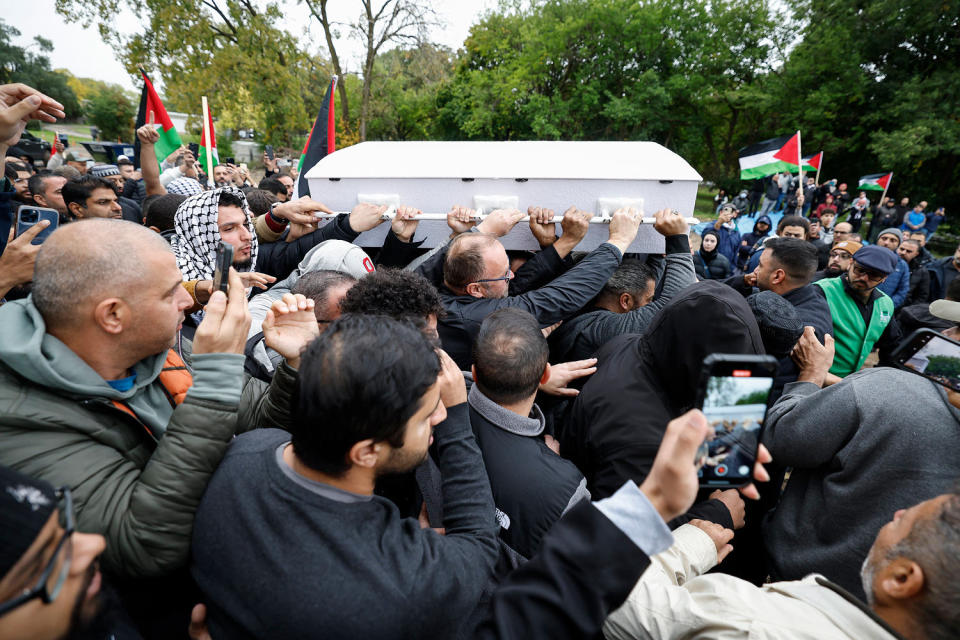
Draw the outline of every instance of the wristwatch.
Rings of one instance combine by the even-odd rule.
[[[276,223],[278,225],[285,225],[290,222],[286,219],[278,216],[275,212],[276,208],[284,203],[278,202],[273,202],[270,206],[269,214],[271,221]]]

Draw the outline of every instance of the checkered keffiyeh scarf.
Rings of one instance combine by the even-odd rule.
[[[202,193],[203,189],[199,182],[195,179],[187,177],[182,177],[173,180],[167,184],[166,188],[169,193],[190,197]]]
[[[258,244],[252,218],[245,197],[241,191],[232,185],[200,193],[191,197],[180,204],[175,215],[175,235],[172,239],[172,247],[184,280],[208,280],[213,278],[216,262],[216,254],[221,238],[218,225],[219,203],[221,193],[228,192],[238,197],[243,203],[243,209],[247,218],[247,226],[251,236],[251,262],[250,271],[255,270],[258,251]]]

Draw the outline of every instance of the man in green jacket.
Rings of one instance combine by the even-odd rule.
[[[0,306],[0,463],[58,486],[70,486],[75,501],[78,529],[104,535],[108,544],[101,563],[108,574],[126,579],[169,575],[186,566],[195,511],[205,489],[234,435],[259,426],[286,427],[300,350],[318,333],[311,302],[290,295],[276,302],[263,327],[266,343],[286,358],[270,384],[244,379],[242,354],[250,320],[242,281],[231,269],[228,295],[218,292],[211,297],[191,348],[178,336],[185,310],[192,305],[169,245],[160,236],[143,227],[127,222],[92,220],[60,228],[46,240],[36,260],[32,297]]]
[[[861,248],[855,252],[847,272],[839,277],[820,280],[814,283],[829,305],[834,326],[836,353],[827,378],[827,384],[832,384],[860,369],[875,346],[880,349],[880,364],[884,363],[901,338],[901,330],[893,317],[894,307],[891,298],[877,288],[896,269],[898,256],[888,248],[873,245]]]

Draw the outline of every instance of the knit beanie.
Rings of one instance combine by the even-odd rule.
[[[762,291],[748,297],[747,302],[757,321],[766,353],[779,359],[788,356],[802,335],[804,328],[794,306],[779,295],[771,291]]]
[[[902,231],[898,228],[887,228],[882,231],[877,237],[887,234],[895,235],[898,239],[898,241],[902,241]]]
[[[6,467],[0,466],[0,580],[14,566],[33,543],[58,505],[58,500],[52,486],[45,482],[36,480]]]

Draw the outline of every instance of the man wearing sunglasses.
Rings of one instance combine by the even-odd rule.
[[[84,632],[100,631],[99,637],[107,638],[114,634],[102,624],[100,594],[101,580],[97,559],[106,546],[102,535],[76,533],[72,495],[66,486],[56,491],[49,484],[0,466],[0,638],[7,640],[51,640],[63,638],[98,637]]]
[[[894,305],[890,297],[877,288],[896,269],[898,256],[888,248],[872,245],[861,248],[855,252],[847,272],[836,278],[827,278],[814,283],[827,300],[833,321],[836,352],[826,383],[831,384],[860,369],[875,346],[879,347],[881,364],[885,362],[889,354],[900,340],[901,332],[899,326],[893,317]]]

